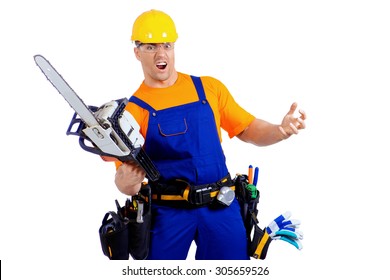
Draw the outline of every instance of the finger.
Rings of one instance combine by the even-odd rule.
[[[299,239],[299,235],[296,232],[284,229],[282,229],[277,231],[276,231],[274,235],[277,236],[283,236],[288,237],[292,239]]]
[[[289,224],[291,225],[286,225],[280,226],[279,230],[286,230],[294,232],[298,232],[300,227],[299,223],[298,225]]]
[[[125,161],[127,162],[123,162],[123,166],[130,167],[130,166],[134,166],[135,164],[135,162],[133,161]]]
[[[286,242],[292,245],[299,250],[302,249],[302,243],[297,239],[292,239],[288,237],[284,236],[273,236],[272,239],[275,240],[281,240]]]
[[[288,113],[289,114],[294,114],[295,111],[298,105],[295,101],[290,107],[290,109]]]
[[[298,230],[295,230],[295,232],[297,235],[298,239],[302,240],[304,236],[302,231]]]
[[[283,136],[284,140],[285,139],[289,138],[289,136],[282,126],[279,126],[279,130]]]
[[[304,110],[300,109],[299,112],[301,116],[301,119],[304,120],[307,118],[306,112]]]
[[[138,176],[145,176],[145,172],[144,169],[135,162],[131,161],[127,161],[129,162],[125,162],[122,166],[125,168],[126,172],[130,172],[133,173]]]
[[[285,220],[289,219],[292,215],[291,211],[286,211],[286,212],[282,214],[282,215],[284,219]]]
[[[288,220],[286,221],[285,221],[281,224],[279,224],[279,228],[282,229],[286,229],[294,231],[295,229],[299,228],[300,224],[300,222],[295,220]]]
[[[127,169],[128,168],[126,163],[122,163],[118,168],[118,170],[122,170],[123,171]]]
[[[137,166],[135,167],[134,167],[133,171],[134,171],[136,175],[141,177],[145,177],[146,173],[144,169],[142,167],[138,166]]]
[[[293,240],[289,238],[285,237],[281,237],[280,240],[282,240],[288,243],[289,243],[295,247],[299,250],[301,250],[303,248],[302,243],[298,240]]]
[[[298,118],[297,120],[299,124],[298,127],[300,129],[304,129],[306,126],[304,120],[302,118]]]
[[[303,235],[302,231],[286,229],[281,229],[269,235],[272,237],[283,236],[286,236],[294,239],[298,239],[302,240],[303,239]]]
[[[296,126],[292,123],[289,124],[289,125],[291,129],[292,129],[294,134],[298,134],[299,132]]]
[[[286,221],[285,222],[285,226],[283,227],[299,227],[300,223],[301,224],[300,220],[294,219],[290,219]]]
[[[136,169],[135,168],[134,164],[133,164],[129,162],[126,162],[122,165],[125,171],[126,170],[128,172],[132,172]]]

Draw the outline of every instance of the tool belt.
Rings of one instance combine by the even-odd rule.
[[[152,183],[152,185],[147,184],[142,187],[139,194],[133,196],[130,204],[128,199],[125,206],[122,208],[116,200],[117,212],[111,211],[107,212],[104,217],[99,232],[103,252],[110,260],[125,260],[129,259],[129,254],[135,259],[147,259],[149,248],[151,221],[151,202],[162,205],[167,205],[173,207],[198,207],[208,205],[223,205],[224,200],[219,197],[222,191],[227,188],[232,191],[234,196],[240,205],[242,218],[246,229],[248,256],[258,259],[265,259],[269,245],[271,240],[266,231],[259,229],[257,217],[258,212],[257,207],[259,200],[260,194],[258,190],[248,188],[248,175],[238,175],[232,180],[229,174],[215,183],[193,186],[182,180],[176,180],[171,184]],[[141,205],[143,206],[140,212]]]
[[[153,203],[175,207],[199,207],[213,204],[217,197],[222,187],[229,187],[234,193],[235,189],[234,183],[229,174],[226,176],[214,183],[199,185],[194,186],[183,180],[178,180],[178,179],[168,183],[151,183],[152,195],[152,199]]]
[[[151,223],[151,193],[149,185],[144,185],[138,194],[127,200],[125,206],[121,207],[116,199],[117,212],[113,211],[110,211],[106,213],[103,219],[102,224],[99,229],[99,233],[103,254],[111,260],[129,260],[129,255],[136,260],[142,260],[147,258],[149,250],[150,233]]]

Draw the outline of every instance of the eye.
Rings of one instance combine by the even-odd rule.
[[[163,47],[165,50],[169,50],[173,48],[173,45],[170,43],[164,43]]]
[[[150,51],[154,51],[156,48],[156,46],[151,44],[145,44],[145,50]]]

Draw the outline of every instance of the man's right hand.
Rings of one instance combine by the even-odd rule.
[[[132,196],[138,193],[141,187],[141,185],[145,178],[146,174],[144,170],[138,165],[134,162],[125,162],[120,166],[118,168],[115,177],[115,183],[120,192],[124,193],[124,194]]]

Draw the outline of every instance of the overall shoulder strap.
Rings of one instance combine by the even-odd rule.
[[[129,98],[129,102],[131,102],[150,112],[152,112],[157,111],[154,108],[144,101],[133,95]]]
[[[194,84],[197,91],[198,95],[200,101],[206,100],[206,98],[203,86],[201,80],[201,78],[196,76],[191,76],[191,78]]]

